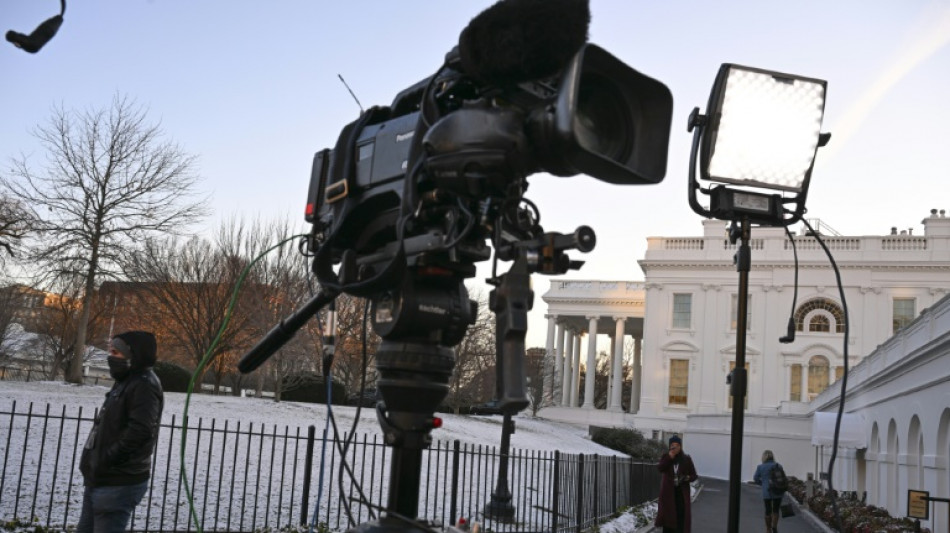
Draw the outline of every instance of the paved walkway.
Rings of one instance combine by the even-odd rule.
[[[695,533],[725,533],[727,529],[729,496],[728,481],[702,478],[703,488],[692,505],[692,528]],[[743,483],[741,490],[739,531],[743,533],[765,532],[764,515],[764,507],[759,486]],[[793,517],[780,519],[778,528],[780,533],[813,533],[821,531],[808,523],[800,513]]]

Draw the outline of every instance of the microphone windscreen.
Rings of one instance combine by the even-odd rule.
[[[18,47],[30,53],[36,53],[56,34],[63,21],[62,15],[56,15],[40,24],[30,35],[25,35],[11,30],[7,32],[6,39]]]
[[[501,0],[475,17],[461,33],[459,43],[459,53],[463,71],[479,80],[503,86],[542,78],[553,75],[560,71],[587,40],[590,15],[588,0]]]

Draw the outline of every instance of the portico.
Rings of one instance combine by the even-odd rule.
[[[641,381],[641,361],[645,291],[642,283],[619,281],[593,281],[553,280],[549,291],[541,297],[548,304],[544,396],[542,403],[544,417],[570,422],[609,426],[634,425],[632,416],[639,408]],[[586,370],[599,367],[606,368],[607,379],[605,383],[584,377],[595,374]],[[631,389],[624,394],[625,382],[629,383]]]

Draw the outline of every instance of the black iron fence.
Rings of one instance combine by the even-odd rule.
[[[391,452],[375,435],[353,435],[350,439],[327,436],[312,426],[307,428],[199,419],[184,423],[174,414],[163,422],[147,494],[133,516],[131,529],[153,531],[192,531],[197,529],[190,517],[187,493],[181,475],[181,433],[187,431],[184,469],[191,487],[196,518],[204,531],[302,530],[313,520],[331,530],[341,531],[371,518],[386,503]],[[580,531],[611,517],[618,509],[655,499],[660,477],[653,464],[636,463],[624,457],[513,450],[510,455],[509,482],[516,514],[513,523],[492,522],[482,515],[494,488],[500,452],[494,447],[437,441],[424,453],[419,498],[420,515],[438,524],[456,523],[460,517],[487,523],[494,532]],[[0,408],[0,520],[26,522],[56,530],[78,523],[83,489],[78,467],[82,446],[96,413],[78,409],[13,404]]]

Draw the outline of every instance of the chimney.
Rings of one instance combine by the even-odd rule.
[[[932,209],[929,217],[923,219],[924,231],[925,236],[932,237],[950,237],[950,218],[946,217],[946,211],[942,210]]]
[[[897,235],[897,227],[893,227],[892,226],[890,235]]]

